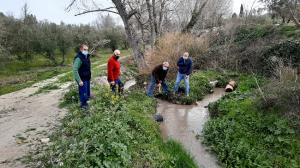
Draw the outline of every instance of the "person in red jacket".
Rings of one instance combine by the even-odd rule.
[[[115,50],[113,55],[112,55],[108,61],[107,68],[107,75],[108,81],[110,84],[111,88],[113,92],[116,92],[116,86],[118,86],[118,90],[120,94],[123,90],[124,85],[121,81],[120,78],[121,70],[121,66],[119,61],[117,60],[120,58],[121,54],[120,50]]]

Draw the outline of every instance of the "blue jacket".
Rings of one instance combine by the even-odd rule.
[[[189,58],[186,60],[183,59],[183,57],[180,57],[177,63],[177,65],[179,68],[179,73],[183,74],[190,75],[192,70],[192,62],[191,58]]]

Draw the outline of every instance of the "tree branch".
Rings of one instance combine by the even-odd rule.
[[[136,11],[138,10],[133,9],[132,10],[128,12],[127,18],[129,19],[138,12]]]
[[[69,12],[70,11],[72,6],[73,6],[76,1],[77,0],[72,0],[70,4],[64,9]]]
[[[117,14],[119,15],[119,13],[115,11],[114,11],[110,9],[115,9],[115,7],[107,7],[109,8],[102,9],[88,10],[81,12],[77,14],[74,15],[77,16],[89,13],[98,12],[107,12]]]

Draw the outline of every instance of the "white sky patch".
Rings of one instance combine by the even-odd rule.
[[[69,24],[88,24],[93,22],[97,17],[97,13],[92,13],[79,16],[73,16],[78,12],[74,10],[70,12],[65,11],[66,6],[72,1],[70,0],[0,0],[1,3],[0,8],[0,12],[3,12],[5,14],[9,14],[14,16],[19,19],[21,15],[21,9],[27,1],[29,8],[29,12],[35,15],[38,20],[47,20],[51,22],[54,22],[58,24],[62,21]],[[233,12],[239,13],[241,3],[244,4],[244,8],[250,10],[253,2],[257,2],[254,5],[254,9],[262,5],[258,3],[258,0],[233,0]],[[97,0],[98,4],[104,7],[112,6],[111,0]],[[116,22],[117,24],[122,25],[122,21],[121,21],[120,17],[114,14],[110,15],[117,19]]]
[[[238,15],[240,11],[240,7],[242,3],[244,7],[244,10],[250,10],[251,8],[255,9],[263,7],[263,4],[260,3],[259,0],[233,0],[233,12],[237,13]]]

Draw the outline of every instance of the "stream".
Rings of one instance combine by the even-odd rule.
[[[204,125],[209,119],[209,115],[208,108],[204,108],[211,102],[214,102],[221,98],[225,93],[223,88],[216,88],[213,93],[206,96],[204,98],[202,101],[197,102],[197,105],[178,105],[159,100],[158,103],[157,112],[159,113],[164,117],[164,121],[160,125],[161,132],[164,139],[173,139],[181,143],[186,150],[190,153],[200,168],[219,168],[216,157],[208,151],[206,146],[201,143],[201,141],[196,138],[197,135],[201,135]]]

